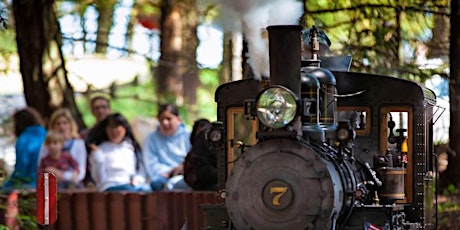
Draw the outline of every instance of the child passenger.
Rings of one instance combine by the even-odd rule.
[[[125,117],[118,113],[109,115],[94,128],[94,138],[92,143],[89,143],[92,151],[89,159],[92,179],[94,180],[99,191],[124,191],[133,192],[138,191],[147,192],[151,191],[150,187],[146,182],[145,172],[141,154],[141,150],[140,146],[134,137],[131,127]]]
[[[58,183],[58,189],[66,189],[73,185],[76,187],[78,186],[78,174],[79,172],[78,163],[68,152],[63,150],[64,145],[65,141],[64,137],[59,133],[50,129],[47,134],[44,144],[47,149],[48,155],[40,160],[38,171],[38,173],[48,172],[51,173],[55,173],[56,170],[67,171],[72,171],[71,181],[67,181],[61,180],[57,177]]]

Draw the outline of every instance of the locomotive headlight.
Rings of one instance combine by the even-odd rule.
[[[285,126],[291,122],[295,118],[297,111],[296,97],[293,92],[286,88],[282,86],[273,86],[266,89],[258,96],[256,104],[257,114],[260,121],[265,125],[271,128],[280,128]]]

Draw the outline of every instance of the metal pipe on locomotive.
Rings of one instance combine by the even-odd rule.
[[[436,206],[433,202],[433,171],[432,138],[433,110],[436,100],[433,92],[416,83],[390,77],[344,71],[332,71],[321,67],[321,60],[317,59],[318,44],[316,27],[310,29],[312,57],[301,61],[301,26],[268,26],[270,66],[270,77],[261,81],[250,79],[227,83],[217,88],[218,119],[208,136],[209,144],[217,151],[220,205],[203,205],[206,212],[208,229],[366,229],[368,225],[383,229],[407,229],[436,228]],[[242,116],[251,124],[252,143],[238,142],[236,134],[239,122],[246,122],[238,116]],[[406,130],[398,120],[400,136],[392,134],[396,124],[392,119],[394,113],[407,113]],[[401,95],[385,95],[386,84],[394,84],[390,90]],[[407,160],[406,166],[400,163],[404,153]],[[412,97],[401,93],[413,93]],[[403,131],[410,131],[406,137]]]

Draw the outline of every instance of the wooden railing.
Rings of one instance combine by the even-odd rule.
[[[206,226],[204,209],[198,207],[202,204],[212,204],[216,202],[218,196],[213,192],[182,192],[176,191],[166,192],[140,193],[102,193],[91,191],[66,191],[58,193],[58,218],[55,224],[50,226],[50,229],[74,230],[87,230],[91,229],[98,230],[123,230],[127,229],[132,230],[153,230],[157,229],[166,230],[179,230],[186,224],[188,230],[200,229]],[[0,210],[0,224],[4,224],[6,214],[4,210]],[[33,197],[35,194],[27,194],[27,197]]]

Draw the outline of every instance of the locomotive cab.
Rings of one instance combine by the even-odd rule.
[[[404,210],[397,215],[405,217],[405,228],[426,228],[431,229],[436,228],[436,210],[434,186],[435,162],[433,150],[433,109],[436,103],[436,96],[432,91],[417,83],[392,77],[361,73],[343,72],[334,72],[338,82],[338,89],[339,95],[353,95],[342,97],[338,100],[338,115],[357,122],[353,123],[358,127],[364,120],[365,126],[356,130],[357,136],[353,144],[360,147],[354,149],[354,154],[358,159],[370,163],[382,182],[382,186],[378,187],[376,191],[381,204],[386,205],[392,205]],[[358,215],[359,211],[353,214]],[[362,216],[356,218],[366,218]]]

